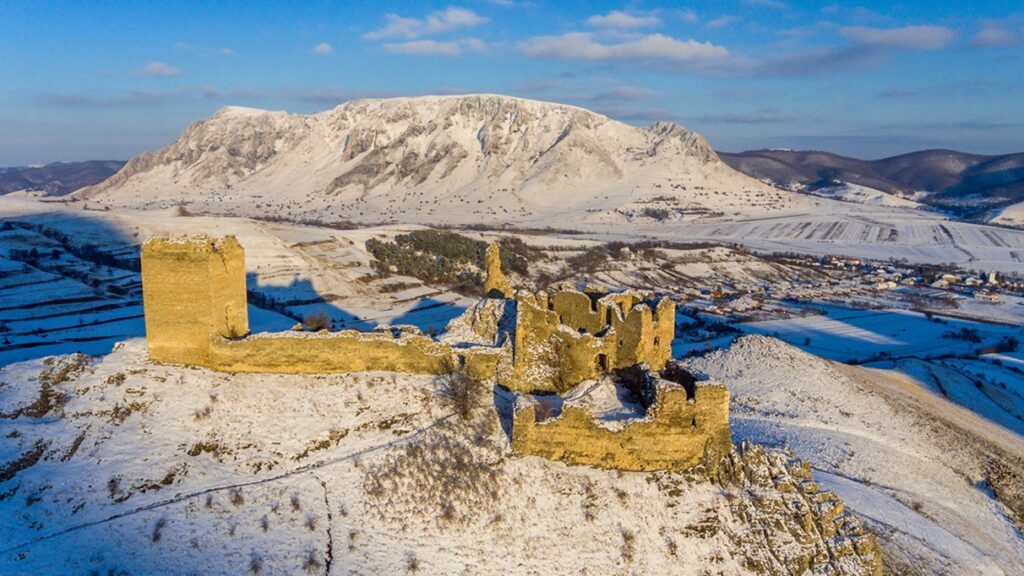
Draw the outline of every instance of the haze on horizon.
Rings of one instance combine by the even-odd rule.
[[[169,143],[186,125],[230,104],[306,113],[326,109],[352,98],[487,92],[579,105],[635,125],[671,120],[705,135],[716,149],[732,151],[769,147],[819,149],[871,159],[931,147],[993,154],[1024,150],[1024,12],[1016,2],[1001,0],[955,6],[918,0],[897,5],[877,1],[827,4],[791,0],[731,0],[713,3],[468,0],[460,2],[307,3],[300,7],[257,1],[243,8],[184,2],[163,5],[6,2],[0,20],[0,74],[0,166],[105,158],[125,159]]]

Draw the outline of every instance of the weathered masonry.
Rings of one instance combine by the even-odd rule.
[[[729,393],[725,386],[716,384],[683,385],[658,378],[653,378],[644,386],[649,397],[645,417],[610,424],[596,419],[588,406],[566,403],[559,414],[538,422],[538,414],[544,414],[540,403],[525,396],[520,398],[514,410],[512,441],[514,450],[521,454],[605,468],[636,471],[683,470],[702,463],[712,466],[732,449],[729,422]]]
[[[147,343],[151,360],[198,365],[221,371],[284,373],[316,373],[382,370],[413,373],[440,374],[451,371],[453,357],[451,348],[424,335],[401,333],[395,336],[391,331],[364,333],[352,330],[330,333],[289,332],[249,335],[246,298],[244,252],[236,239],[230,236],[220,239],[201,236],[181,239],[157,238],[144,243],[141,257]]]
[[[246,372],[310,373],[385,370],[438,375],[464,364],[479,378],[495,381],[514,391],[564,391],[579,383],[622,368],[645,363],[653,369],[660,370],[670,358],[675,306],[671,300],[633,292],[596,296],[572,290],[533,294],[521,293],[516,296],[514,334],[493,334],[491,345],[454,348],[425,335],[403,331],[362,332],[353,330],[311,333],[295,332],[249,335],[246,298],[244,250],[233,236],[215,239],[204,235],[179,239],[157,238],[146,241],[141,254],[146,329],[150,358],[159,361],[199,365],[222,371]],[[502,276],[498,292],[511,290]],[[489,258],[498,261],[495,245]],[[500,370],[501,365],[511,363],[512,370]]]
[[[249,333],[246,296],[244,251],[234,237],[197,236],[177,239],[155,237],[144,244],[141,257],[146,331],[151,360],[200,366],[227,372],[331,373],[379,370],[420,374],[445,374],[461,368],[471,377],[523,394],[567,392],[584,382],[607,381],[627,372],[644,375],[633,391],[643,399],[644,415],[612,424],[597,419],[587,406],[566,402],[558,414],[550,416],[532,396],[520,396],[512,417],[512,444],[517,453],[561,460],[571,463],[626,470],[682,469],[713,461],[731,448],[728,414],[729,397],[724,385],[694,383],[691,377],[661,378],[679,367],[669,367],[675,318],[674,301],[645,292],[585,293],[571,288],[535,293],[518,292],[511,298],[511,283],[501,273],[497,244],[487,251],[489,295],[455,320],[475,342],[452,341],[447,333],[436,340],[415,330]]]
[[[675,326],[675,306],[672,300],[634,291],[607,295],[589,294],[572,289],[563,289],[550,294],[517,294],[514,357],[514,371],[508,387],[521,392],[541,391],[562,392],[582,382],[619,369],[645,364],[653,370],[661,370],[671,356],[671,347]]]

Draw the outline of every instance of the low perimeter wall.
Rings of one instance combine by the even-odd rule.
[[[352,330],[340,332],[260,334],[237,340],[231,340],[215,337],[211,340],[208,367],[215,370],[231,372],[255,372],[307,374],[370,371],[388,371],[425,374],[442,374],[451,372],[457,361],[450,346],[436,342],[425,336],[403,334],[397,338],[388,333],[365,333]]]
[[[688,400],[686,389],[679,385],[662,380],[655,383],[655,402],[649,407],[645,418],[629,421],[615,430],[594,419],[590,407],[566,404],[560,415],[545,421],[537,421],[537,402],[526,402],[518,405],[514,413],[512,440],[513,449],[521,455],[533,455],[555,460],[604,468],[635,471],[684,470],[704,462],[713,465],[732,448],[729,423],[729,393],[725,385],[707,384],[697,386],[694,400]]]

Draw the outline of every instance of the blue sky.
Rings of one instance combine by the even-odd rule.
[[[671,120],[704,134],[716,148],[729,152],[764,147],[815,148],[872,159],[922,148],[949,147],[983,154],[1024,151],[1024,6],[1018,1],[817,3],[792,0],[718,0],[684,3],[505,0],[446,2],[176,2],[162,3],[118,1],[62,2],[0,0],[0,166],[97,158],[123,159],[167,144],[188,125],[230,104],[306,113],[326,109],[351,98],[448,93],[492,92],[580,105],[633,124]]]

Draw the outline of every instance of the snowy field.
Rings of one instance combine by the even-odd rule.
[[[1024,438],[922,389],[917,382],[900,373],[834,364],[770,338],[749,335],[722,351],[686,362],[697,372],[728,383],[732,394],[731,419],[735,436],[773,446],[787,446],[812,463],[822,485],[837,492],[887,542],[887,567],[895,574],[1018,574],[1024,571],[1024,538],[992,491],[995,465],[1019,469],[1024,459]]]
[[[21,413],[0,420],[0,460],[14,463],[14,477],[0,476],[0,573],[372,574],[601,573],[752,575],[751,560],[771,566],[800,552],[830,556],[812,541],[795,541],[785,530],[791,523],[796,530],[811,504],[797,498],[802,513],[757,508],[766,501],[784,508],[795,494],[767,489],[727,490],[697,475],[621,473],[514,456],[496,410],[508,414],[509,394],[495,390],[471,422],[458,421],[438,396],[434,378],[382,373],[313,376],[236,375],[148,363],[143,340],[134,338],[98,360],[29,361],[0,368],[0,411]],[[795,482],[779,470],[764,477]],[[845,525],[856,521],[839,511]]]
[[[736,547],[753,533],[740,517],[735,497],[704,481],[674,476],[612,473],[511,456],[505,431],[495,422],[458,437],[477,439],[468,446],[452,444],[448,413],[436,398],[436,380],[378,373],[343,376],[245,376],[150,364],[145,357],[137,264],[138,245],[152,234],[194,232],[236,235],[246,250],[248,288],[265,307],[249,307],[253,331],[288,329],[310,312],[325,311],[339,328],[403,324],[439,329],[471,303],[469,299],[408,277],[374,278],[364,241],[410,229],[400,226],[345,230],[252,221],[244,218],[174,217],[164,212],[95,212],[0,197],[0,284],[0,488],[0,573],[407,573],[484,573],[488,572],[701,574],[700,566],[730,576],[750,573]],[[825,313],[735,325],[749,336],[711,334],[707,342],[725,349],[687,361],[692,368],[731,387],[734,440],[791,448],[814,466],[818,482],[839,495],[881,539],[893,574],[1024,574],[1024,540],[1006,503],[1006,471],[1024,471],[1024,353],[983,350],[1013,338],[1024,342],[1021,325],[976,322],[893,309],[862,310],[815,303]],[[946,261],[969,250],[1012,265],[1022,241],[1018,232],[912,218],[893,224],[841,216],[838,225],[795,217],[758,222],[698,224],[629,237],[736,241],[764,249],[872,255],[888,250]],[[667,291],[707,284],[815,283],[822,273],[717,248],[709,251],[667,250],[673,266],[627,257],[574,279],[620,288],[644,285]],[[578,250],[618,235],[598,230],[587,236],[523,236],[536,245]],[[99,356],[87,361],[46,358],[78,350]],[[476,481],[451,485],[453,468]],[[497,390],[492,404],[499,408],[510,400]],[[458,506],[445,499],[446,491],[458,493]],[[854,368],[833,361],[868,362]]]

